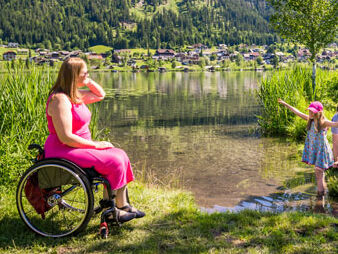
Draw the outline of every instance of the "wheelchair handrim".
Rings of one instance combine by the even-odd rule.
[[[42,231],[35,227],[26,215],[26,213],[24,210],[22,203],[22,198],[23,198],[22,194],[24,186],[23,185],[27,183],[27,178],[42,168],[46,167],[47,166],[52,166],[60,168],[66,171],[76,178],[77,181],[81,184],[82,188],[88,192],[89,191],[84,182],[78,174],[64,166],[52,163],[48,164],[44,164],[39,166],[29,171],[21,181],[19,187],[18,185],[18,190],[22,190],[17,192],[17,203],[19,211],[20,216],[28,227],[35,232],[40,235],[47,237],[58,238],[70,235],[80,228],[86,219],[90,210],[89,206],[90,205],[87,194],[83,196],[85,196],[85,206],[89,209],[85,209],[85,213],[83,217],[79,222],[78,225],[71,230],[65,233],[59,234],[49,234]]]

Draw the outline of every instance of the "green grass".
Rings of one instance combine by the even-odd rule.
[[[108,239],[103,240],[98,237],[99,217],[94,217],[86,229],[79,236],[60,239],[49,239],[38,237],[27,229],[17,214],[14,194],[5,190],[1,190],[0,215],[0,253],[7,253],[334,253],[337,246],[337,219],[329,216],[309,213],[291,212],[278,214],[274,213],[262,213],[254,211],[243,211],[239,213],[216,213],[210,215],[199,211],[191,194],[182,191],[148,186],[131,182],[129,190],[134,205],[147,213],[146,217],[126,223],[119,229],[111,229]]]
[[[90,51],[94,52],[98,54],[105,53],[112,50],[114,48],[102,45],[95,45],[97,46],[90,47],[89,50]]]

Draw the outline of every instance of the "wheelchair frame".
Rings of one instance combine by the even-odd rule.
[[[35,159],[33,159],[34,164],[25,171],[18,184],[16,195],[16,203],[19,214],[21,218],[29,229],[42,236],[47,237],[58,238],[77,234],[86,228],[92,216],[101,212],[100,234],[102,238],[107,238],[108,234],[108,222],[115,226],[122,226],[118,219],[117,212],[115,208],[114,195],[111,189],[109,182],[92,168],[82,168],[71,162],[65,159],[55,158],[45,158],[43,149],[38,144],[31,144],[27,149],[38,149],[39,153]],[[27,195],[27,186],[29,181],[35,177],[41,182],[46,182],[49,188],[43,188],[43,198],[47,211],[39,215],[36,209]],[[97,190],[101,183],[107,191],[109,200],[100,200],[99,205],[94,208],[94,198],[93,189]],[[47,176],[51,172],[55,174],[52,176]],[[128,191],[127,193],[127,199],[129,203]]]

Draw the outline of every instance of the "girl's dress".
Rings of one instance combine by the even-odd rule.
[[[302,161],[308,164],[313,165],[317,167],[325,170],[333,166],[334,162],[334,159],[332,151],[327,139],[326,134],[328,130],[324,129],[318,132],[315,129],[315,124],[313,120],[310,129],[308,131],[306,139],[302,157]]]
[[[54,128],[51,116],[48,115],[47,111],[48,105],[52,95],[47,100],[46,112],[49,132],[50,133],[45,143],[45,158],[63,158],[73,162],[83,168],[89,168],[94,166],[96,171],[108,180],[113,190],[118,189],[130,182],[134,180],[134,178],[129,159],[126,153],[122,150],[118,148],[111,148],[102,150],[83,148],[74,148],[61,143]],[[91,139],[91,134],[88,127],[91,119],[91,113],[85,104],[76,104],[72,103],[72,133],[90,141]]]

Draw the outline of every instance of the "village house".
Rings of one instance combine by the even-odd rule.
[[[58,60],[60,57],[60,53],[56,51],[52,52],[47,56],[51,59]]]
[[[9,48],[15,48],[19,47],[19,43],[9,42],[8,45]]]
[[[89,56],[88,54],[88,60],[103,60],[103,59],[102,55],[93,53],[92,52]]]
[[[155,55],[151,58],[156,59],[161,59],[165,60],[174,58],[176,53],[175,52],[174,50],[170,49],[157,49]]]
[[[3,58],[6,62],[7,61],[15,60],[17,55],[14,51],[8,51],[3,54]]]
[[[113,53],[119,54],[126,53],[130,54],[132,52],[128,49],[118,49],[113,51],[115,52]]]
[[[200,43],[192,45],[193,48],[203,50],[209,49],[208,48],[206,45]]]
[[[219,44],[218,47],[218,49],[227,49],[228,48],[226,44]]]
[[[298,60],[303,61],[310,57],[311,55],[310,51],[309,50],[304,48],[305,49],[299,49],[297,53],[297,56]]]
[[[29,54],[29,50],[27,49],[17,49],[17,54],[20,55],[28,55]]]
[[[260,55],[260,53],[258,52],[251,52],[250,55],[250,60],[256,60]]]

